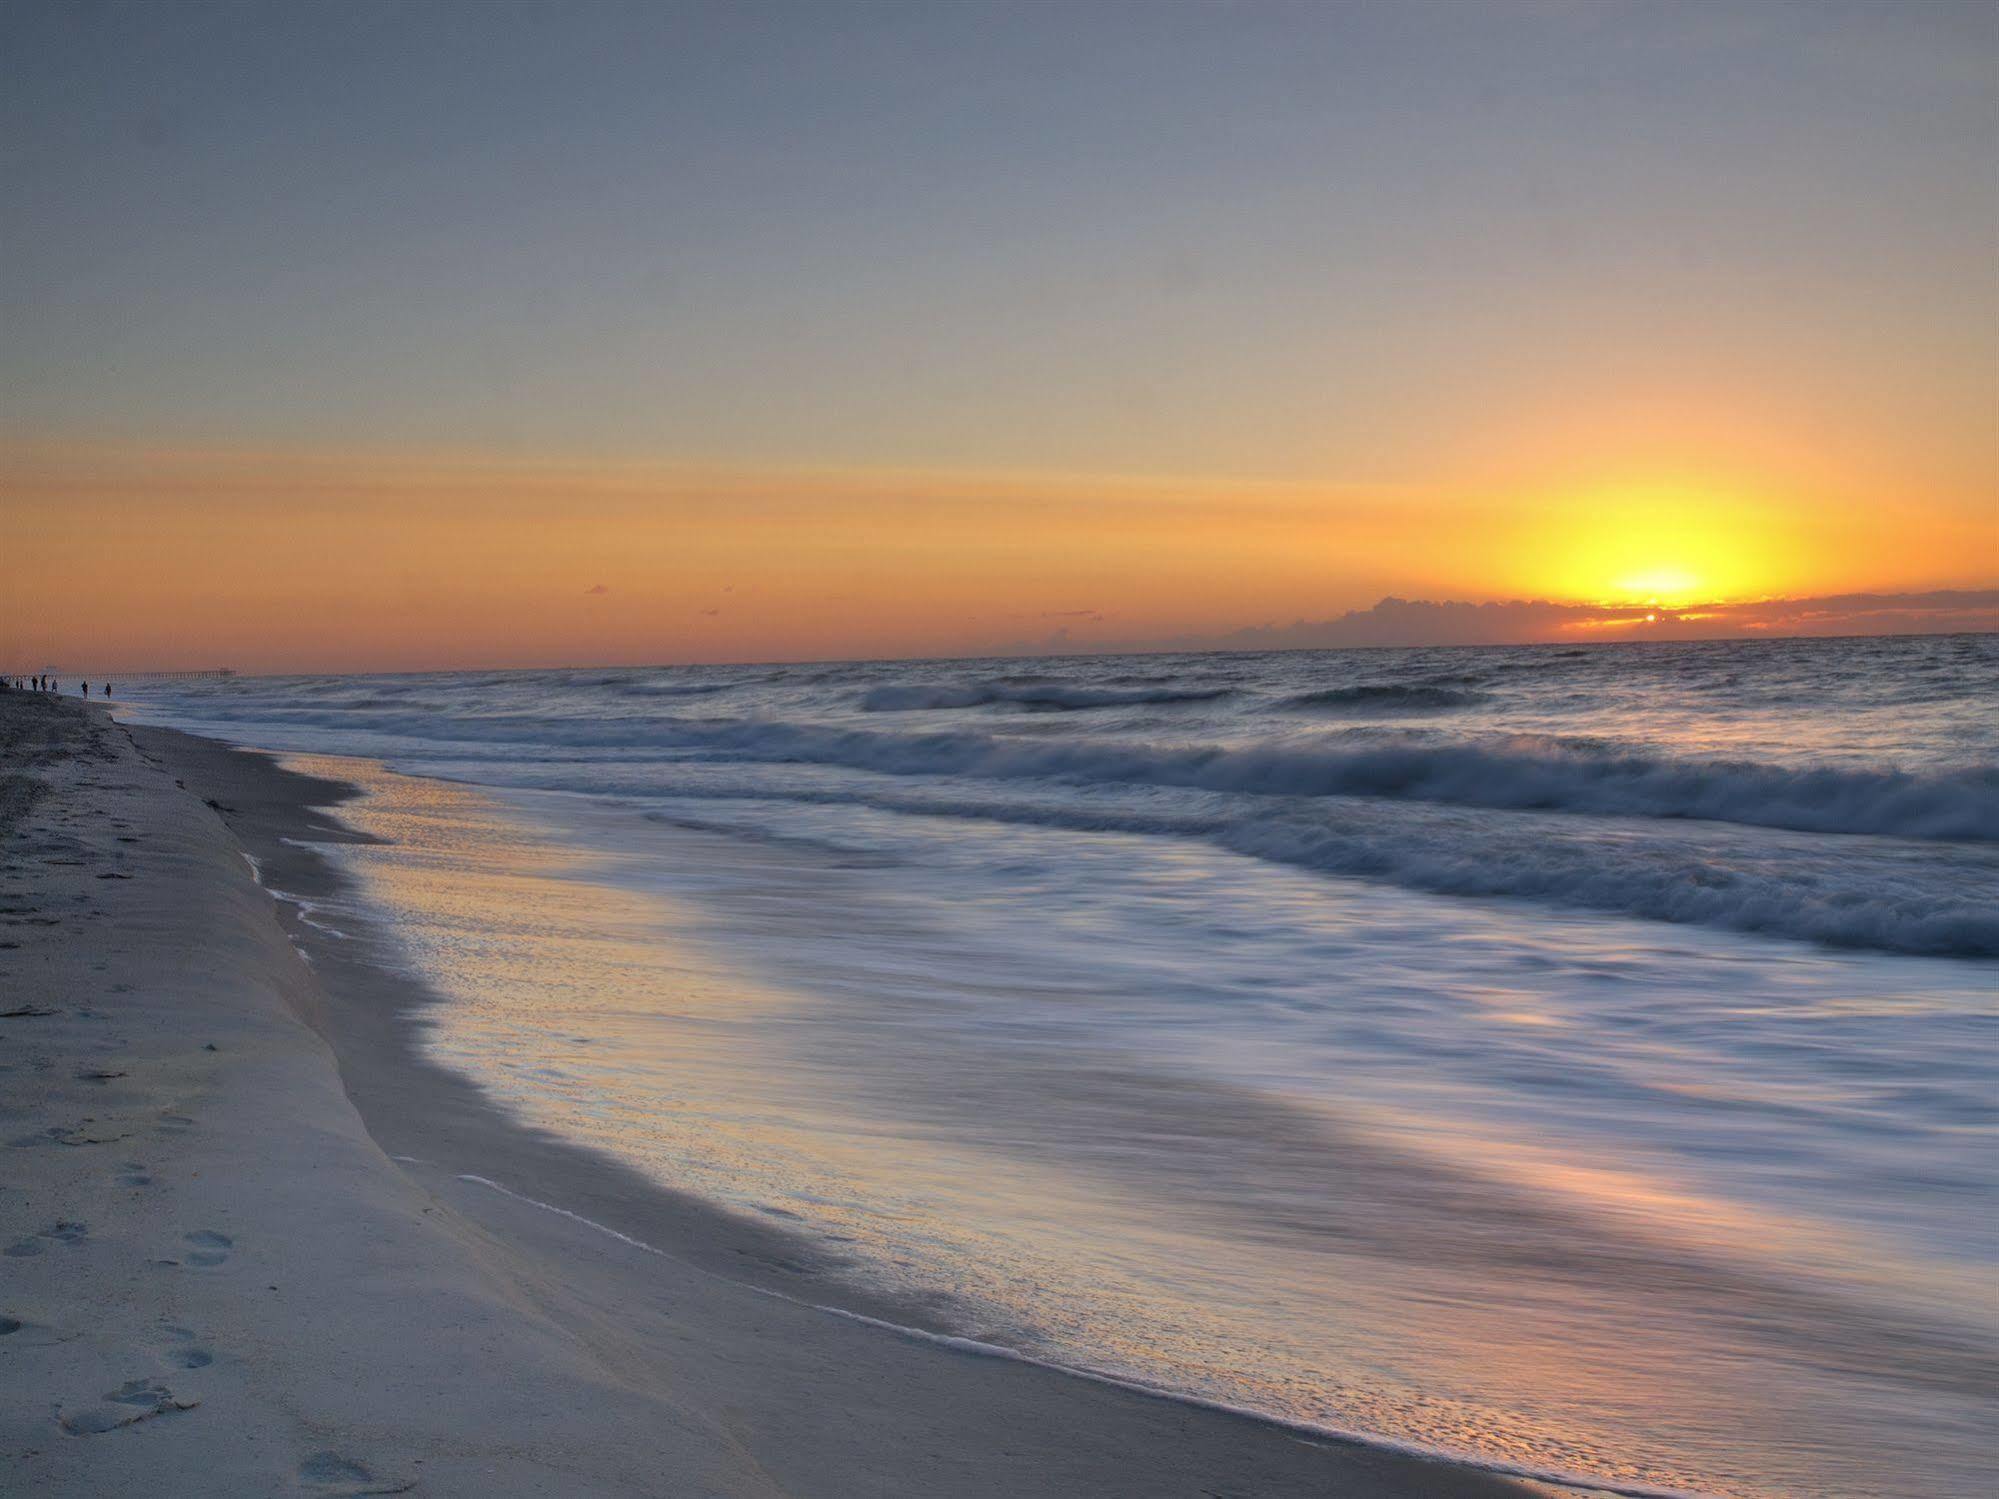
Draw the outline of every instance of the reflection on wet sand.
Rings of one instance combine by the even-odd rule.
[[[852,859],[806,837],[751,840],[397,776],[358,761],[302,761],[303,768],[363,781],[369,794],[344,815],[383,843],[341,851],[367,898],[397,914],[394,960],[415,964],[450,1000],[423,1018],[433,1051],[533,1122],[632,1160],[666,1183],[806,1230],[859,1280],[947,1306],[969,1335],[1273,1413],[1623,1483],[1748,1493],[1807,1492],[1831,1462],[1858,1492],[1892,1493],[1928,1460],[1929,1423],[1973,1423],[1999,1372],[1991,1329],[1957,1315],[1979,1288],[1905,1264],[1875,1284],[1854,1244],[1826,1256],[1842,1274],[1800,1277],[1824,1230],[1677,1186],[1638,1158],[1590,1160],[1379,1102],[1286,1093],[1119,1046],[1070,1022],[1078,1008],[1118,1002],[1040,955],[954,950],[923,908],[869,882],[881,861]],[[1560,1023],[1529,986],[1494,986],[1470,998],[1497,1020]]]

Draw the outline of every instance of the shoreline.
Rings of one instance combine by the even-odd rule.
[[[40,1493],[137,1492],[182,1475],[213,1486],[223,1445],[238,1468],[229,1492],[649,1493],[1288,1494],[1495,1496],[1539,1491],[1464,1464],[1318,1433],[954,1342],[944,1310],[870,1303],[843,1284],[831,1308],[811,1299],[823,1261],[793,1236],[674,1192],[611,1160],[515,1122],[468,1081],[422,1059],[416,1033],[428,993],[253,883],[250,859],[287,896],[333,893],[341,876],[320,852],[284,840],[350,838],[330,812],[351,789],[284,769],[268,756],[166,729],[112,724],[101,712],[0,698],[0,713],[70,715],[72,747],[39,771],[50,787],[6,837],[9,884],[46,908],[83,901],[47,863],[69,837],[84,861],[118,862],[106,912],[120,936],[85,949],[39,933],[0,955],[0,978],[30,972],[74,999],[124,972],[182,998],[169,1016],[119,990],[60,1030],[33,1018],[42,1076],[80,1068],[82,1018],[110,1014],[121,1033],[119,1079],[87,1084],[109,1099],[157,1062],[206,1072],[206,1092],[171,1091],[150,1130],[174,1160],[132,1169],[229,1222],[184,1230],[178,1265],[117,1262],[162,1224],[155,1186],[85,1180],[123,1167],[90,1150],[37,1150],[35,1182],[5,1196],[8,1232],[44,1246],[13,1265],[74,1271],[89,1256],[116,1286],[10,1276],[8,1351],[13,1415],[3,1429],[10,1458]],[[289,1272],[260,1303],[230,1270],[259,1239]],[[78,822],[115,791],[136,835]],[[118,1302],[123,1326],[78,1331],[91,1298]],[[176,1365],[172,1326],[194,1332],[207,1361]],[[88,1244],[36,1237],[44,1230],[90,1216]],[[52,1101],[10,1098],[10,1133]],[[34,1385],[83,1391],[37,1410]],[[196,1041],[186,1022],[198,1010],[219,1041]],[[304,1271],[306,1312],[284,1299]],[[100,1369],[70,1368],[87,1342]],[[86,1440],[70,1427],[109,1423]]]

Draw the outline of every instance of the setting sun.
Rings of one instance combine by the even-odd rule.
[[[1721,488],[1661,482],[1590,487],[1550,509],[1535,567],[1537,589],[1564,600],[1674,608],[1692,604],[1768,596],[1797,585],[1807,548],[1794,514]]]
[[[1626,601],[1670,605],[1693,602],[1705,597],[1699,576],[1687,568],[1662,566],[1618,580],[1613,584],[1613,601]]]

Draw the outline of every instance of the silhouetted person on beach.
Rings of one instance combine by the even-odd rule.
[[[89,693],[89,686],[86,680],[81,683],[81,695],[88,699]]]

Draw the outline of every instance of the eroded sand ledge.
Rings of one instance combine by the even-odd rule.
[[[810,1293],[812,1269],[780,1233],[725,1219],[496,1114],[471,1087],[414,1057],[397,982],[314,934],[255,883],[246,851],[281,869],[289,891],[334,878],[319,857],[280,840],[332,828],[309,804],[338,793],[252,756],[161,730],[128,730],[75,703],[0,692],[0,1012],[0,1440],[7,1492],[67,1495],[447,1494],[452,1495],[1500,1495],[1522,1488],[1439,1463],[1299,1435],[1253,1421],[914,1340],[770,1295]],[[470,1171],[616,1227],[625,1240],[461,1178]],[[879,1308],[893,1320],[922,1321],[921,1309]]]

